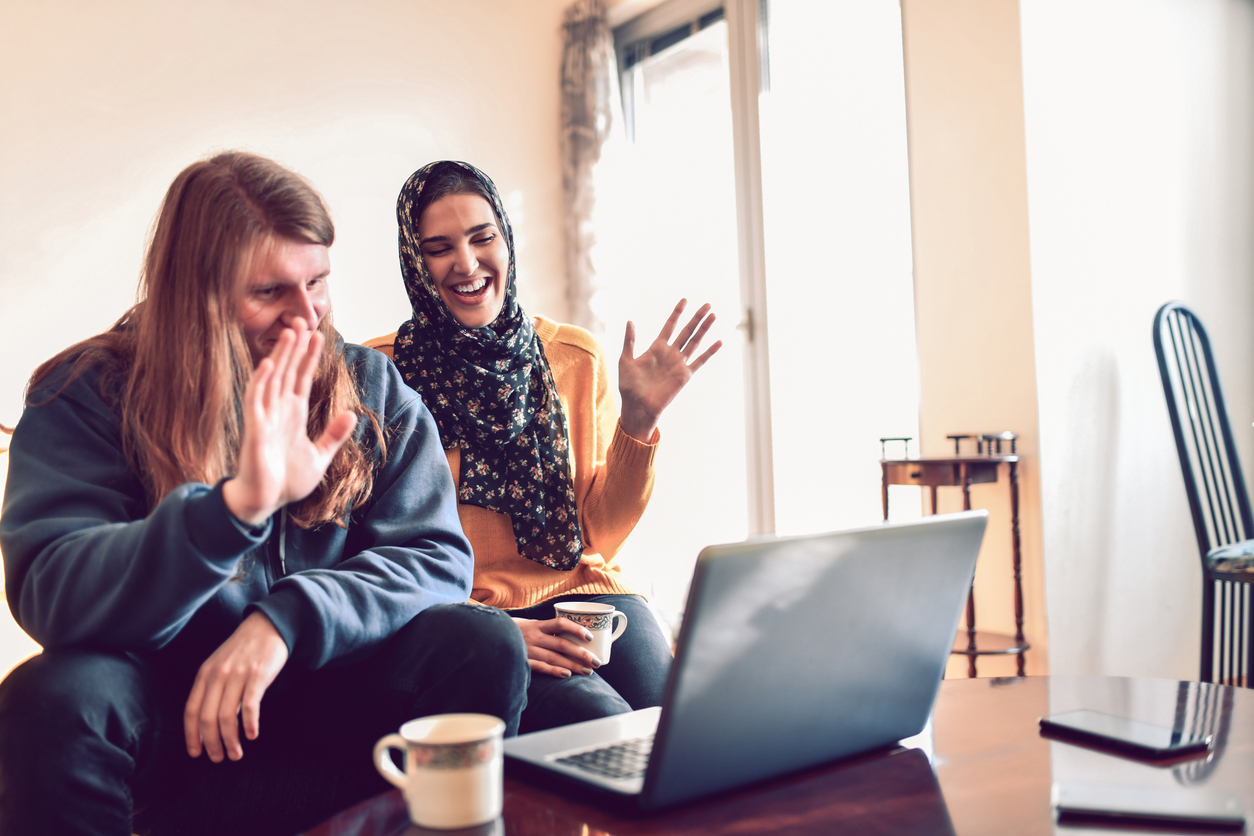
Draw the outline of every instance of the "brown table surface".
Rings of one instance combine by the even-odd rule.
[[[504,820],[472,831],[442,831],[517,836],[628,836],[632,834],[789,834],[798,833],[951,834],[1108,834],[1114,831],[1061,827],[1054,823],[1050,802],[1051,784],[1073,782],[1170,789],[1202,788],[1240,795],[1247,811],[1254,812],[1254,690],[1145,678],[1052,676],[1042,677],[947,680],[942,685],[929,730],[914,741],[920,748],[895,748],[809,771],[650,817],[627,819],[517,780],[506,778]],[[1083,707],[1169,727],[1179,718],[1185,728],[1204,727],[1216,735],[1216,746],[1207,758],[1159,767],[1039,737],[1037,718]],[[310,831],[308,836],[413,836],[428,832],[408,824],[401,792],[390,791],[350,809]]]

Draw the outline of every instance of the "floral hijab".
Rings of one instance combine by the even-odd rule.
[[[400,264],[413,315],[400,327],[394,349],[395,362],[407,383],[420,393],[436,420],[444,449],[462,448],[458,501],[509,515],[520,554],[543,565],[569,571],[578,564],[583,547],[570,469],[568,432],[551,371],[532,321],[517,303],[513,233],[495,185],[483,172],[463,162],[439,161],[417,170],[404,185],[397,201]],[[484,186],[510,252],[505,299],[499,317],[487,326],[471,329],[462,326],[447,309],[425,264],[418,240],[414,212],[427,179],[447,167],[461,168]]]

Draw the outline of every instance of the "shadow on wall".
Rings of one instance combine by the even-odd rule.
[[[1059,530],[1065,532],[1063,542],[1053,544],[1053,549],[1073,554],[1065,584],[1070,591],[1070,612],[1051,612],[1050,635],[1055,638],[1054,648],[1069,648],[1069,659],[1051,658],[1051,670],[1072,673],[1094,673],[1104,670],[1108,621],[1116,616],[1111,599],[1120,593],[1117,578],[1111,578],[1115,540],[1116,477],[1119,452],[1121,381],[1116,355],[1108,347],[1100,347],[1087,354],[1069,392],[1066,425],[1071,444],[1065,472],[1071,476],[1061,485],[1054,507],[1066,510]]]

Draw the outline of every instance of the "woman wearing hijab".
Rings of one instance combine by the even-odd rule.
[[[405,381],[419,392],[435,417],[457,489],[459,515],[476,557],[471,599],[509,612],[526,642],[532,676],[520,731],[532,731],[660,704],[671,657],[666,640],[643,599],[625,584],[613,559],[645,509],[651,493],[659,416],[692,376],[722,346],[719,341],[698,356],[699,345],[715,318],[704,305],[672,339],[686,303],[681,300],[648,350],[636,358],[634,325],[627,323],[618,376],[623,415],[616,414],[605,359],[593,337],[584,330],[526,314],[517,302],[512,231],[497,190],[486,174],[465,163],[441,160],[417,170],[404,185],[398,200],[400,263],[413,314],[395,334],[366,343],[392,356]],[[629,626],[616,645],[607,665],[569,638],[591,638],[581,626],[555,616],[554,604],[570,601],[610,603],[628,616]]]

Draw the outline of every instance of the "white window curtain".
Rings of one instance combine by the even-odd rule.
[[[568,285],[567,296],[569,321],[594,332],[602,329],[590,304],[596,289],[595,270],[591,254],[595,241],[592,217],[595,204],[594,169],[612,129],[615,114],[620,113],[616,61],[604,0],[577,0],[564,13],[565,44],[562,64],[561,99],[563,186],[566,200],[565,227]]]

